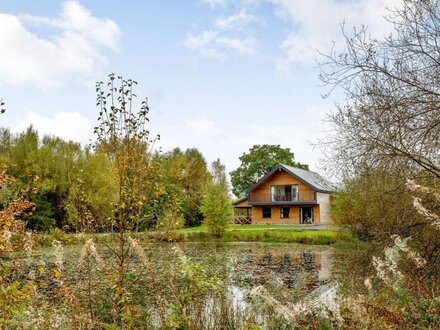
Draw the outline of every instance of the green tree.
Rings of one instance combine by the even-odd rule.
[[[81,164],[84,158],[84,152],[79,144],[65,141],[56,137],[46,136],[41,139],[32,126],[19,135],[13,135],[7,130],[3,130],[0,138],[2,155],[0,159],[1,165],[7,166],[10,173],[24,186],[29,186],[37,175],[40,179],[34,186],[38,191],[31,199],[37,205],[34,213],[25,219],[29,228],[37,230],[47,230],[56,225],[61,228],[68,225],[68,216],[64,207],[64,203],[69,194],[69,189],[79,174]]]
[[[190,226],[200,224],[202,220],[202,215],[200,210],[206,186],[206,182],[210,175],[208,170],[206,161],[201,153],[196,148],[186,149],[184,154],[185,156],[184,178],[182,187],[185,195],[184,213],[185,223]]]
[[[227,229],[232,220],[232,210],[231,199],[229,195],[229,189],[225,172],[225,166],[218,160],[212,163],[212,179],[207,186],[206,193],[202,203],[202,212],[205,218],[204,223],[209,228],[210,232],[219,237],[221,237]]]
[[[251,148],[250,148],[248,153],[244,153],[240,158],[241,164],[238,168],[230,173],[233,193],[238,197],[244,197],[245,191],[280,163],[305,169],[308,169],[308,165],[299,163],[295,161],[294,154],[289,148],[283,148],[279,145],[266,145],[255,145]]]
[[[210,175],[207,166],[206,161],[201,153],[195,148],[185,150],[184,153],[180,148],[176,148],[171,151],[161,156],[161,171],[164,185],[167,191],[171,191],[174,195],[173,199],[177,199],[181,205],[181,211],[184,217],[186,226],[201,224],[202,216],[200,209],[205,189],[206,183]]]
[[[94,230],[106,231],[110,231],[113,218],[114,205],[116,201],[116,181],[115,170],[111,162],[105,153],[99,151],[93,152],[88,148],[86,148],[82,159],[77,162],[76,167],[80,169],[77,174],[69,180],[70,184],[68,191],[68,195],[63,202],[63,206],[67,214],[69,228],[76,230],[96,231]]]

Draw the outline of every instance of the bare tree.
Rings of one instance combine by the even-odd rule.
[[[397,9],[391,10],[386,18],[393,26],[393,33],[379,41],[369,36],[366,26],[355,30],[349,36],[341,25],[347,47],[341,52],[331,51],[320,64],[320,78],[324,85],[331,87],[331,91],[338,87],[342,88],[347,100],[345,105],[337,105],[337,110],[328,116],[333,128],[333,134],[324,143],[330,152],[329,163],[336,168],[352,173],[360,168],[368,167],[390,169],[398,167],[420,172],[430,173],[440,178],[440,8],[438,0],[404,0],[403,5]]]

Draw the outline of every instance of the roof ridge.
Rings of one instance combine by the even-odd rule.
[[[290,165],[280,164],[279,163],[278,167],[283,167],[287,170],[294,174],[298,175],[302,180],[306,182],[313,187],[318,190],[323,190],[330,191],[335,188],[334,184],[326,179],[320,174],[316,172],[297,167]],[[311,178],[306,176],[313,176]],[[304,177],[300,174],[303,173]]]
[[[291,165],[284,164],[280,163],[279,165],[281,165],[285,167],[291,167],[296,169],[305,171],[313,173],[320,175],[318,172],[313,171],[299,167]]]

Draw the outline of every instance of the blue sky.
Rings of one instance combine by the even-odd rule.
[[[400,0],[308,0],[224,0],[98,1],[0,0],[0,95],[7,103],[7,113],[1,117],[0,125],[19,133],[31,123],[43,134],[52,134],[84,143],[93,138],[92,131],[96,118],[94,81],[105,80],[108,73],[113,72],[138,81],[137,95],[149,97],[151,112],[151,131],[161,135],[160,145],[164,151],[177,147],[197,147],[210,162],[220,157],[230,172],[239,165],[238,157],[255,144],[278,144],[292,149],[297,160],[323,172],[319,159],[323,154],[310,144],[325,136],[328,129],[323,119],[343,97],[337,92],[324,101],[320,96],[328,90],[318,86],[317,49],[327,52],[334,41],[338,50],[343,46],[339,23],[345,20],[347,27],[367,24],[373,35],[383,35],[391,29],[382,18],[386,6],[392,8],[400,4]]]

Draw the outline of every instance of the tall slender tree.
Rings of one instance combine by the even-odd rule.
[[[96,148],[103,151],[114,165],[116,175],[117,195],[116,199],[114,224],[118,235],[118,248],[115,252],[118,258],[117,297],[116,305],[120,323],[122,327],[124,323],[123,315],[125,303],[124,276],[125,272],[126,240],[126,231],[138,229],[147,192],[149,188],[147,177],[151,176],[152,147],[159,136],[152,139],[146,126],[148,122],[149,107],[146,99],[142,101],[140,109],[136,110],[134,106],[135,94],[132,89],[137,83],[130,79],[126,80],[121,77],[110,74],[106,92],[103,81],[96,84],[97,102],[99,108],[98,125],[94,128],[97,139]]]
[[[225,170],[225,166],[218,160],[213,162],[211,168],[212,179],[207,186],[206,193],[202,205],[202,211],[205,218],[204,223],[215,236],[221,237],[227,229],[232,220],[232,208],[231,199],[229,195],[229,190]]]

